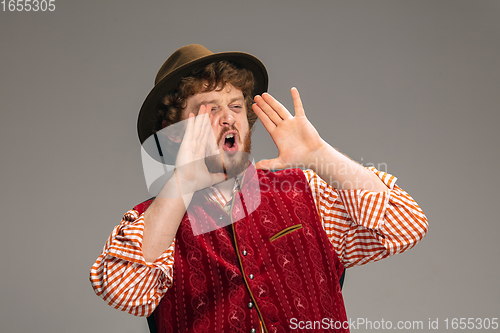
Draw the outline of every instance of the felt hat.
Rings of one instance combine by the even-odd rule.
[[[255,84],[253,92],[254,95],[261,94],[267,90],[268,84],[268,77],[266,69],[262,62],[255,57],[249,54],[241,52],[229,52],[213,53],[201,45],[195,44],[182,47],[174,52],[165,62],[161,67],[156,77],[154,87],[146,98],[139,113],[137,127],[139,139],[141,144],[149,137],[154,134],[154,121],[161,102],[165,95],[172,92],[178,85],[183,78],[189,75],[195,70],[203,67],[209,63],[224,60],[230,62],[247,69],[253,73]]]

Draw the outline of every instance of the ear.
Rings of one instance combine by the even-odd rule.
[[[167,136],[172,142],[176,143],[180,143],[182,142],[182,138],[178,133],[174,133],[177,131],[172,131],[168,129],[165,131]],[[162,123],[162,128],[163,128],[167,127],[167,123],[168,124],[166,120],[163,120]]]

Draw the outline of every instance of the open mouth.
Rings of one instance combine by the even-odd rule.
[[[238,150],[238,146],[237,141],[238,137],[237,132],[233,131],[230,131],[225,134],[222,141],[222,147],[224,151],[232,152],[236,152]]]

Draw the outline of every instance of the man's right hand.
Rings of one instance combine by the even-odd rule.
[[[209,172],[205,163],[206,147],[213,144],[216,149],[214,133],[211,124],[210,106],[202,105],[197,116],[190,112],[185,132],[178,152],[174,177],[170,178],[144,214],[144,229],[142,249],[144,258],[148,262],[153,262],[168,248],[172,245],[179,225],[195,192],[226,180],[226,175],[222,173],[213,174]]]
[[[217,148],[216,142],[212,126],[211,105],[201,105],[197,116],[192,113],[188,116],[186,129],[179,150],[176,161],[176,169],[175,174],[180,192],[183,195],[190,194],[226,180],[226,175],[223,173],[210,173],[205,163],[207,145]]]

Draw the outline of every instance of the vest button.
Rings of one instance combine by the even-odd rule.
[[[254,305],[252,302],[249,302],[247,306],[249,309],[252,309]]]
[[[223,216],[221,214],[219,217],[219,220],[222,220],[223,218]]]
[[[253,327],[250,331],[250,333],[256,333],[256,329],[254,328]]]
[[[250,274],[249,277],[252,281],[254,279],[254,275],[252,274]]]
[[[247,254],[248,254],[246,250],[243,250],[242,252],[243,256],[247,256]]]

